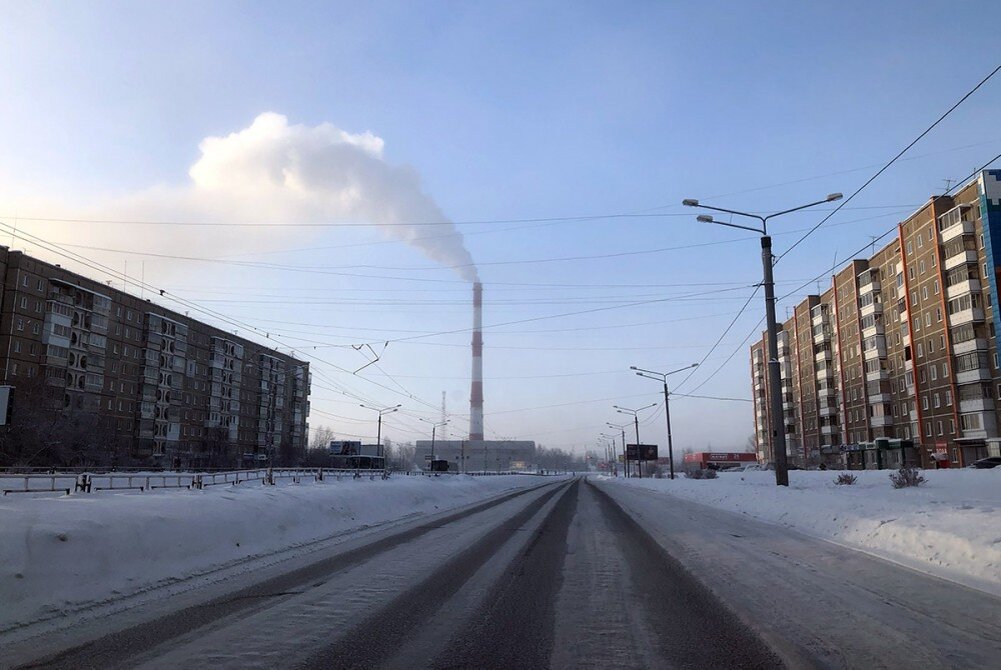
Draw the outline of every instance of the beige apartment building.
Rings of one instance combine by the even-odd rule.
[[[896,238],[867,259],[855,259],[832,276],[830,288],[799,303],[781,326],[778,351],[783,391],[782,423],[790,462],[803,467],[821,465],[867,468],[897,467],[904,464],[959,467],[989,455],[1001,455],[998,412],[1001,383],[995,334],[1000,325],[997,309],[1001,245],[1001,171],[985,170],[951,196],[936,196],[898,225]],[[774,423],[768,401],[767,341],[764,334],[750,349],[755,432],[759,460],[771,461]]]
[[[5,426],[0,427],[0,465],[124,465],[202,467],[254,466],[292,461],[307,445],[310,375],[309,364],[103,283],[5,247],[0,247],[0,274],[3,290],[0,306],[0,364],[12,401]]]

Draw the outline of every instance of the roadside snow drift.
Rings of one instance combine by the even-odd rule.
[[[40,497],[10,495],[0,499],[0,633],[77,610],[245,562],[374,525],[439,512],[502,494],[506,491],[543,483],[539,477],[514,475],[485,477],[447,476],[434,478],[397,476],[389,480],[347,479],[293,485],[263,486],[259,483],[147,493],[103,493]]]
[[[859,549],[897,563],[1000,596],[1001,592],[1001,468],[990,470],[951,470],[921,471],[927,482],[916,488],[892,489],[888,476],[891,471],[852,471],[858,478],[856,485],[834,485],[838,471],[792,471],[789,488],[775,486],[774,472],[723,472],[715,480],[673,479],[608,479],[602,480],[647,489],[658,495],[675,496],[793,528],[800,532]]]

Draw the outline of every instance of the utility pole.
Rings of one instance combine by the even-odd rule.
[[[377,429],[377,456],[383,459],[383,466],[385,469],[385,458],[382,450],[381,437],[381,431],[382,415],[395,412],[403,405],[399,405],[385,408],[381,408],[372,407],[367,405],[361,404],[361,407],[375,411],[378,413]]]
[[[623,474],[624,478],[629,478],[628,461],[626,458],[625,433],[624,429],[627,424],[613,424],[607,421],[605,425],[620,431],[622,443],[623,465]],[[614,438],[613,440],[613,449],[614,447]]]

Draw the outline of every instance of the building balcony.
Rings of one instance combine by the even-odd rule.
[[[873,405],[892,402],[892,395],[888,392],[883,392],[885,393],[872,394],[868,396],[868,401],[870,405]]]
[[[975,221],[962,220],[957,223],[950,226],[940,231],[940,236],[943,243],[947,242],[965,234],[975,235]]]
[[[959,411],[962,413],[985,412],[994,412],[994,403],[993,399],[984,397],[969,399],[960,399],[959,406]]]
[[[867,349],[863,352],[863,357],[865,360],[880,359],[885,359],[887,355],[886,347],[884,346],[878,346]]]
[[[947,257],[943,263],[943,267],[946,272],[965,264],[971,263],[976,264],[979,262],[977,250],[963,250],[963,251],[954,255]]]
[[[875,314],[883,314],[883,306],[882,302],[872,302],[872,303],[862,306],[859,311],[860,315],[864,317]]]
[[[815,353],[815,361],[818,362],[827,361],[831,361],[833,357],[833,352],[829,349],[824,349]]]
[[[979,279],[970,279],[951,285],[946,288],[946,297],[948,301],[966,294],[974,292],[979,292],[983,289]]]
[[[839,433],[839,426],[833,425],[825,425],[820,427],[820,431],[822,435],[829,436],[835,435]]]
[[[976,323],[985,321],[984,309],[978,307],[972,307],[972,308],[960,311],[949,315],[949,322],[950,326],[956,326],[963,325],[967,323]]]
[[[825,406],[821,407],[818,411],[819,416],[824,417],[829,417],[836,416],[838,410],[837,406]]]
[[[872,371],[866,372],[866,382],[884,381],[889,379],[889,371],[884,369],[882,370]]]
[[[867,338],[879,335],[884,335],[885,331],[882,322],[878,322],[872,326],[867,327],[862,329],[862,337]]]
[[[894,422],[892,416],[882,415],[880,416],[876,416],[870,417],[870,425],[874,427],[887,427],[892,426]]]
[[[956,373],[956,384],[974,384],[978,382],[991,382],[991,372],[986,368],[978,368],[975,370],[968,370],[960,373]]]
[[[859,294],[861,295],[872,292],[881,292],[881,284],[879,280],[873,280],[859,285]]]
[[[960,355],[976,351],[988,351],[988,343],[986,339],[982,338],[976,338],[959,343],[953,344],[952,349],[954,355]]]

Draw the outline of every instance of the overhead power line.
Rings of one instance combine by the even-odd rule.
[[[841,202],[836,208],[810,229],[784,252],[776,258],[776,263],[789,253],[839,211],[843,208],[860,193],[907,152],[911,148],[927,135],[955,110],[1001,70],[1001,65],[999,65],[963,96],[944,113],[883,166],[848,197]]]

